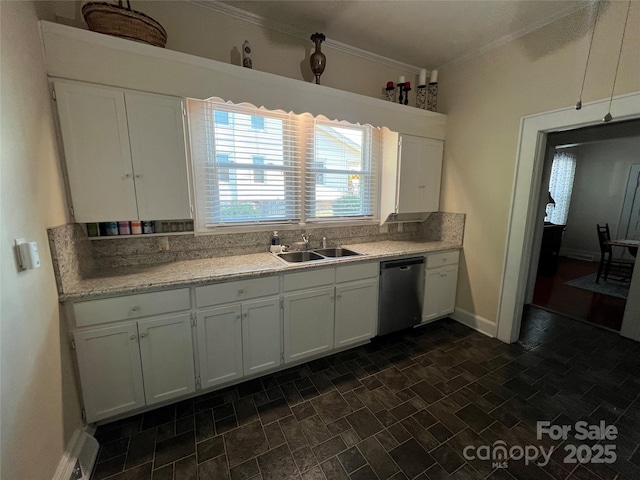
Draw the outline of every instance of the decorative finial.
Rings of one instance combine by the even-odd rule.
[[[317,32],[310,37],[315,44],[315,50],[310,56],[310,61],[311,69],[315,76],[316,80],[316,84],[320,84],[320,77],[325,69],[326,63],[326,57],[321,51],[321,43],[327,39],[324,34]]]

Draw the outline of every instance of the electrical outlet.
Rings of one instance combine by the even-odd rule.
[[[404,227],[402,222],[401,222],[397,224],[397,231],[398,233],[402,233],[404,231]]]
[[[389,227],[387,223],[380,225],[379,232],[380,233],[388,233],[389,231]]]
[[[159,237],[158,242],[159,252],[164,252],[169,251],[169,242],[168,237]]]

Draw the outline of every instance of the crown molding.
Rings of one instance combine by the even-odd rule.
[[[305,41],[309,41],[309,33],[305,32],[285,24],[273,20],[267,19],[261,16],[219,1],[191,0],[186,0],[191,3],[213,11],[219,14],[228,16],[249,23],[297,38]],[[420,67],[397,61],[393,59],[328,38],[323,43],[323,47],[325,47],[351,55],[404,71],[419,74]]]
[[[481,56],[491,51],[509,43],[527,34],[552,23],[573,13],[580,10],[589,8],[596,3],[595,0],[589,0],[589,5],[570,6],[560,10],[553,15],[528,26],[522,29],[500,38],[478,49],[461,56],[437,68],[439,70],[443,70],[460,64]]]

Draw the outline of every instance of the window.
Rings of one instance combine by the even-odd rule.
[[[229,117],[227,112],[223,111],[216,111],[215,114],[215,121],[217,125],[229,125]]]
[[[218,182],[229,182],[230,180],[231,170],[226,166],[231,163],[229,159],[229,154],[221,153],[216,153],[216,160],[218,176]]]
[[[306,177],[306,217],[308,221],[316,221],[322,218],[342,219],[352,217],[373,217],[375,210],[375,171],[371,159],[371,127],[352,126],[326,121],[316,120],[314,130],[313,155],[308,155],[309,164]]]
[[[264,117],[258,116],[252,116],[251,119],[251,128],[254,130],[264,130],[265,128],[265,121]]]
[[[575,173],[577,157],[573,154],[568,152],[556,152],[553,161],[550,179],[549,192],[556,205],[551,204],[547,206],[547,216],[544,220],[554,224],[561,225],[566,225],[569,209]]]
[[[340,221],[372,221],[376,216],[378,129],[313,117],[309,114],[299,115],[244,105],[234,105],[215,99],[202,101],[188,100],[198,227],[199,231],[222,226]]]
[[[257,167],[253,169],[254,181],[256,183],[265,183],[265,174],[264,170],[258,167],[265,164],[265,158],[262,156],[257,156],[253,155],[253,164]]]
[[[315,176],[315,181],[316,185],[325,185],[324,171],[326,163],[326,161],[322,160],[316,160],[314,166],[316,171]]]

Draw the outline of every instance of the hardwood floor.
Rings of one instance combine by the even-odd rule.
[[[565,285],[567,281],[597,272],[598,263],[560,257],[558,264],[558,269],[555,275],[538,275],[536,282],[533,300],[532,304],[545,309],[576,319],[596,324],[616,331],[620,330],[626,304],[626,300]]]

